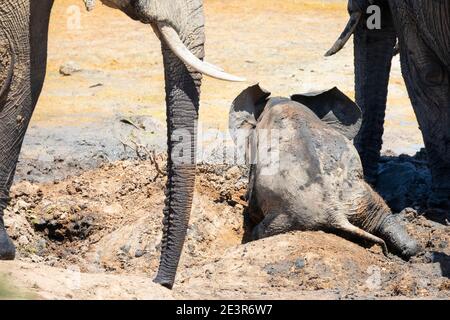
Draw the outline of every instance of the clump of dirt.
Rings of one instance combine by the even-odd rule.
[[[450,256],[450,226],[428,220],[414,209],[406,209],[399,214],[411,233],[425,249],[424,253],[406,262],[394,256],[385,257],[378,246],[368,247],[324,232],[297,232],[243,244],[245,203],[248,174],[247,168],[227,165],[199,165],[196,192],[188,236],[180,265],[178,279],[173,294],[175,298],[269,298],[284,299],[313,298],[349,299],[358,298],[449,298]],[[33,276],[38,288],[33,290],[34,284],[17,281],[31,290],[46,297],[56,297],[59,289],[52,290],[58,279],[64,279],[64,272],[79,271],[86,282],[76,289],[62,293],[61,298],[94,298],[93,294],[82,290],[93,290],[95,279],[107,276],[108,287],[118,283],[125,287],[130,276],[148,280],[155,276],[159,259],[165,179],[160,173],[164,161],[162,157],[145,161],[125,161],[104,165],[100,168],[59,182],[42,184],[20,183],[14,186],[10,205],[6,212],[7,228],[18,248],[18,259],[21,264],[21,275],[14,273],[10,277],[23,278],[26,272],[44,275],[43,270],[55,269],[55,277],[51,285],[45,277]],[[137,297],[150,297],[134,284],[130,284],[132,292],[140,292]]]
[[[160,243],[165,180],[157,161],[164,161],[159,158],[146,161],[127,161],[104,165],[100,168],[66,180],[47,184],[35,185],[28,182],[21,182],[13,187],[11,204],[5,213],[9,233],[18,246],[20,259],[26,261],[47,262],[53,266],[64,267],[73,264],[79,265],[83,271],[104,271],[153,273],[157,265]],[[191,265],[213,254],[221,254],[226,246],[240,243],[242,231],[242,213],[246,189],[245,168],[226,166],[217,166],[202,165],[198,170],[197,196],[194,203],[192,222],[189,230],[184,264]]]

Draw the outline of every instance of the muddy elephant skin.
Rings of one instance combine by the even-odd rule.
[[[248,213],[254,225],[253,238],[259,239],[286,232],[298,230],[323,230],[342,233],[381,245],[385,251],[389,250],[407,259],[420,251],[419,245],[407,234],[403,225],[395,217],[380,196],[364,181],[362,165],[357,151],[351,142],[361,125],[361,111],[356,105],[336,88],[315,94],[297,95],[287,98],[269,98],[270,94],[257,85],[247,89],[234,101],[230,114],[230,130],[235,141],[242,141],[242,134],[247,140],[247,159],[252,164]]]

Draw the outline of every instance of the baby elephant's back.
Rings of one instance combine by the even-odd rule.
[[[261,116],[257,128],[258,146],[259,154],[255,170],[255,186],[263,211],[271,211],[270,207],[283,207],[284,212],[291,210],[297,212],[300,207],[315,217],[305,217],[305,223],[315,223],[307,220],[315,218],[320,220],[320,215],[333,203],[348,201],[351,196],[351,189],[355,188],[362,180],[362,166],[356,150],[351,141],[327,124],[323,122],[309,109],[303,105],[286,99],[272,99]],[[270,139],[271,145],[264,142]],[[322,199],[317,198],[322,195]]]

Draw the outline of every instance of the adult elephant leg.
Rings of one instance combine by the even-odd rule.
[[[172,289],[176,274],[187,231],[192,204],[195,181],[196,161],[197,127],[200,90],[202,75],[187,68],[183,62],[179,60],[167,45],[163,43],[163,52],[165,69],[168,139],[168,178],[166,196],[166,206],[164,212],[164,224],[160,265],[155,282]],[[203,23],[201,27],[196,29],[197,35],[191,38],[191,42],[185,41],[187,47],[199,58],[204,58],[204,42]]]
[[[367,15],[358,26],[355,32],[354,37],[355,73],[355,83],[356,101],[363,111],[363,120],[361,129],[355,140],[355,145],[360,155],[364,170],[366,180],[371,184],[375,184],[378,172],[378,165],[382,144],[382,139],[388,89],[389,78],[393,53],[396,42],[396,33],[392,21],[392,16],[387,2],[381,2],[380,6],[382,10],[382,24],[381,29],[369,29],[366,22]]]
[[[415,113],[417,117],[427,151],[429,164],[433,180],[433,193],[429,200],[429,206],[441,208],[450,209],[450,103],[449,60],[448,51],[438,49],[437,40],[430,41],[430,35],[424,34],[430,32],[429,26],[424,30],[423,26],[419,26],[409,10],[405,10],[405,3],[396,1],[393,9],[398,17],[398,28],[401,34],[400,39],[402,70]],[[440,21],[439,14],[450,14],[448,3],[431,1],[430,4],[447,6],[446,10],[435,11],[434,20]],[[436,33],[432,37],[447,37],[440,42],[444,44],[448,41],[449,29],[446,34]],[[406,4],[409,9],[417,5],[417,1],[410,5]]]
[[[3,215],[7,202],[24,136],[42,88],[45,75],[48,26],[49,17],[53,1],[47,0],[40,1],[22,0],[3,0],[0,5],[0,54],[1,58],[0,67],[0,197],[0,260],[7,260],[14,259],[15,249],[5,230]]]

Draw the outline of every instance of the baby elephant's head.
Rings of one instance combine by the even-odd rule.
[[[282,98],[278,97],[270,98],[271,93],[261,87],[257,84],[246,89],[233,101],[229,116],[229,131],[236,145],[240,146],[244,143],[248,147],[248,141],[257,127],[264,113],[274,106],[283,103],[297,104],[299,108],[306,108],[310,110],[323,122],[351,140],[356,136],[360,129],[362,121],[362,113],[360,108],[350,99],[336,87],[324,91],[293,95],[289,98]]]

